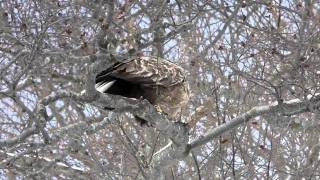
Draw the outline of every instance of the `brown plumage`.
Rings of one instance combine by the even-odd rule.
[[[98,91],[111,94],[124,96],[125,97],[138,99],[142,97],[148,100],[152,104],[156,106],[169,116],[170,120],[176,121],[180,121],[180,112],[186,105],[189,99],[189,94],[183,70],[181,67],[167,60],[155,57],[136,57],[124,62],[115,64],[110,68],[97,75],[96,80],[96,87]]]

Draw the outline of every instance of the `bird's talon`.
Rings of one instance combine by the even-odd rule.
[[[158,111],[156,112],[163,113],[163,111],[159,105],[155,105],[155,109]]]

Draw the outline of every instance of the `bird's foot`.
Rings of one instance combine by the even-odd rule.
[[[159,105],[156,105],[154,106],[157,111],[157,112],[162,113],[163,113],[163,111]]]

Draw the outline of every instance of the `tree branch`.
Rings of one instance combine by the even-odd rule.
[[[198,139],[191,142],[189,147],[192,149],[200,146],[205,144],[215,138],[230,130],[239,126],[240,124],[245,123],[252,119],[252,118],[266,114],[273,113],[283,113],[283,115],[290,115],[299,114],[305,112],[311,112],[315,109],[320,108],[320,95],[318,94],[314,96],[310,95],[306,101],[301,101],[300,99],[296,99],[284,102],[280,104],[276,102],[270,105],[260,106],[255,107],[250,110],[231,120],[226,123],[219,126],[215,128],[211,129],[203,136]]]

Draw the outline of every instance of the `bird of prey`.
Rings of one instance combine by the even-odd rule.
[[[136,57],[123,62],[116,63],[107,69],[98,74],[96,78],[96,88],[99,92],[123,96],[129,98],[134,98],[138,99],[143,98],[147,100],[163,112],[168,115],[169,119],[176,122],[181,121],[180,114],[181,116],[181,110],[186,106],[189,99],[189,92],[184,73],[183,68],[167,60],[156,57]]]

